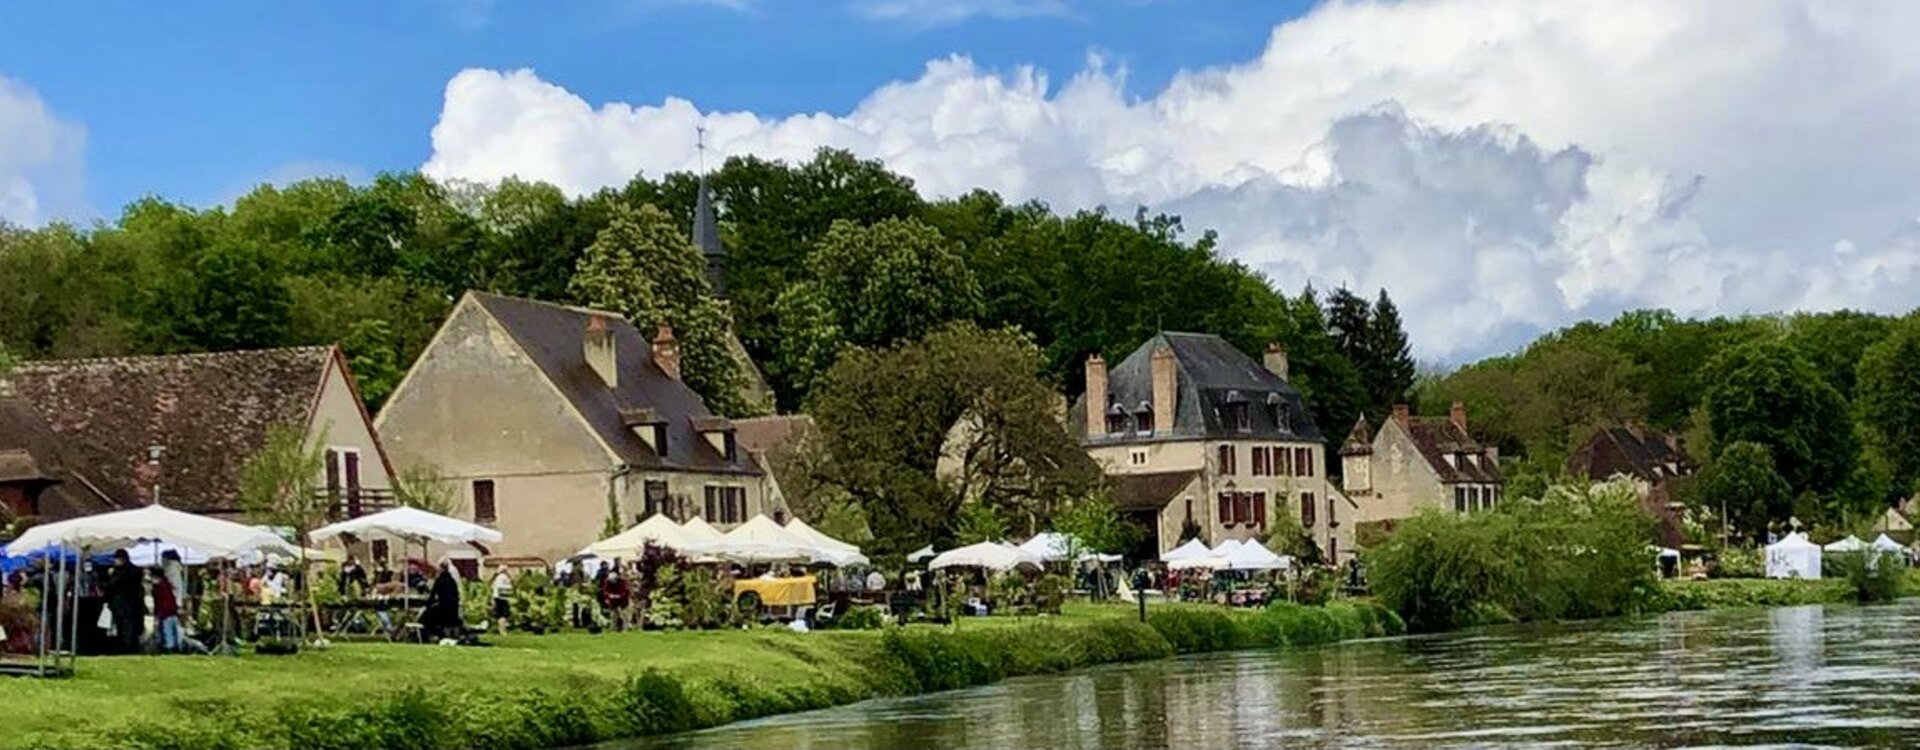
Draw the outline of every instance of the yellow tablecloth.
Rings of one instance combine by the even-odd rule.
[[[748,592],[754,592],[759,596],[764,606],[785,606],[810,605],[816,602],[815,589],[816,580],[813,575],[791,578],[759,579],[736,580],[733,593],[736,598]]]

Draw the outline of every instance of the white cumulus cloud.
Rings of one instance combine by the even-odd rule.
[[[528,71],[465,70],[450,80],[426,172],[436,177],[490,180],[512,175],[551,181],[575,193],[695,165],[694,128],[703,121],[718,152],[802,160],[823,145],[883,159],[934,197],[980,187],[1051,202],[1057,209],[1144,204],[1220,230],[1223,252],[1265,272],[1278,283],[1387,287],[1404,308],[1419,355],[1456,361],[1512,347],[1542,329],[1645,305],[1699,314],[1855,307],[1892,312],[1913,306],[1920,265],[1920,128],[1920,49],[1904,30],[1920,27],[1920,3],[1843,4],[1809,0],[1620,0],[1604,3],[1527,0],[1412,0],[1394,3],[1332,2],[1277,28],[1254,59],[1186,72],[1147,97],[1126,94],[1125,71],[1097,60],[1058,83],[1035,69],[982,70],[965,56],[932,60],[917,78],[880,85],[851,111],[765,118],[750,112],[703,112],[684,98],[648,105],[592,104]]]
[[[87,214],[84,195],[84,129],[52,112],[34,90],[19,82],[0,75],[0,220],[30,226],[58,218],[70,218]]]

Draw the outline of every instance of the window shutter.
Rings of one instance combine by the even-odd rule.
[[[330,493],[337,493],[341,486],[341,481],[339,461],[339,452],[330,449],[325,452],[326,489]]]
[[[1237,516],[1242,524],[1251,524],[1254,517],[1252,507],[1252,499],[1250,493],[1243,492],[1237,494],[1236,500],[1237,510]]]
[[[1267,522],[1267,495],[1263,492],[1255,492],[1253,495],[1253,518],[1255,525],[1262,529],[1266,528]]]
[[[1311,493],[1303,493],[1301,497],[1301,522],[1303,527],[1310,529],[1314,526],[1315,520],[1315,496]]]
[[[1219,511],[1218,515],[1221,524],[1226,525],[1232,525],[1233,502],[1231,493],[1221,493],[1218,497]]]
[[[495,493],[495,484],[493,480],[475,480],[472,484],[474,522],[486,524],[497,521],[497,513]]]

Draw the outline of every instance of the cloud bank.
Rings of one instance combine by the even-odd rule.
[[[463,70],[449,82],[425,171],[434,177],[492,180],[511,175],[550,181],[575,193],[695,165],[694,127],[703,121],[718,152],[802,160],[823,144],[882,159],[934,197],[982,187],[1061,208],[1145,205],[1220,231],[1223,252],[1267,273],[1279,285],[1387,287],[1401,303],[1420,357],[1458,361],[1510,348],[1546,328],[1648,305],[1701,314],[1851,307],[1893,312],[1915,306],[1920,270],[1920,122],[1920,50],[1903,31],[1920,27],[1920,3],[1843,4],[1804,0],[1545,2],[1538,0],[1415,0],[1399,3],[1335,2],[1275,28],[1265,49],[1251,61],[1183,73],[1150,97],[1128,96],[1124,69],[1096,60],[1058,84],[1037,70],[984,71],[964,56],[930,61],[918,78],[881,85],[851,111],[765,118],[750,112],[703,112],[687,100],[595,106],[528,71]]]
[[[57,217],[87,215],[84,193],[84,129],[55,115],[31,88],[0,75],[0,220],[30,227]]]

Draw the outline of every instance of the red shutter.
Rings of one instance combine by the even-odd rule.
[[[1315,510],[1315,499],[1312,493],[1303,493],[1301,500],[1301,521],[1303,527],[1310,529],[1314,526]]]
[[[1253,517],[1255,525],[1263,529],[1267,526],[1267,500],[1265,492],[1255,492],[1253,495]]]
[[[1243,492],[1238,494],[1236,498],[1237,512],[1237,516],[1242,524],[1252,524],[1254,517],[1252,507],[1251,494]]]
[[[1233,505],[1232,495],[1229,493],[1221,493],[1219,496],[1219,511],[1218,515],[1221,523],[1224,525],[1232,525]]]

